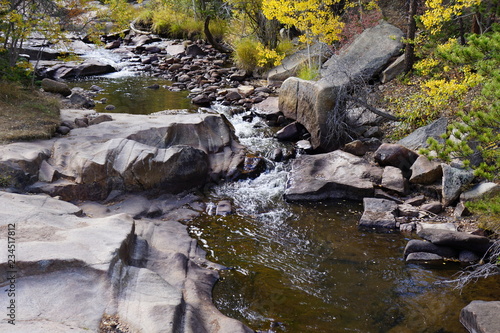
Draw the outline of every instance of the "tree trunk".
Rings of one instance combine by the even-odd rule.
[[[412,70],[415,59],[414,41],[416,36],[416,22],[415,17],[417,10],[418,0],[410,0],[408,15],[408,27],[407,38],[406,36],[407,42],[405,48],[405,74]]]

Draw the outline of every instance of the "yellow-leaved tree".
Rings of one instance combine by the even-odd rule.
[[[299,37],[301,41],[309,44],[316,39],[326,43],[331,44],[340,39],[340,34],[344,25],[339,16],[334,13],[332,6],[340,4],[342,0],[263,0],[262,5],[262,10],[265,16],[269,19],[275,19],[284,24],[290,26],[294,26],[305,34]]]

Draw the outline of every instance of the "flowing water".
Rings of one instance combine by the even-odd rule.
[[[213,292],[214,303],[224,314],[242,321],[255,330],[274,332],[384,332],[466,333],[458,319],[460,310],[472,300],[500,300],[500,277],[483,280],[467,287],[461,292],[439,282],[449,278],[461,268],[458,264],[450,263],[437,267],[430,267],[407,264],[402,259],[404,247],[409,239],[398,233],[381,234],[359,230],[356,226],[363,208],[359,203],[344,201],[294,204],[285,202],[282,198],[288,172],[288,165],[281,163],[270,164],[267,171],[255,179],[217,185],[206,192],[207,204],[212,205],[223,199],[231,200],[236,213],[228,216],[211,216],[204,214],[189,223],[189,231],[207,251],[209,259],[227,266]],[[149,90],[144,88],[154,83],[165,84],[150,78],[130,77],[118,79],[98,79],[88,82],[78,82],[79,86],[96,84],[106,89],[101,94],[117,107],[117,112],[146,113],[175,108],[193,109],[175,100],[186,98],[178,93],[172,98],[166,90]],[[274,132],[258,119],[246,123],[241,116],[230,117],[242,143],[264,156],[280,144],[271,138]],[[135,91],[151,94],[138,99]],[[222,107],[219,112],[229,114]],[[121,96],[116,101],[114,95]]]

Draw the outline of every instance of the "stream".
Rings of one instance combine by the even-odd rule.
[[[242,321],[254,330],[266,332],[391,332],[467,333],[459,322],[459,311],[472,300],[500,300],[500,277],[489,278],[468,286],[461,291],[439,282],[450,278],[462,267],[456,263],[430,267],[404,263],[403,250],[410,236],[397,233],[377,233],[358,230],[357,224],[363,210],[360,203],[344,201],[305,203],[287,203],[282,199],[288,171],[287,163],[269,163],[267,171],[257,178],[216,185],[205,190],[207,206],[229,198],[236,213],[226,216],[211,216],[204,214],[188,223],[189,232],[208,253],[208,259],[226,266],[213,292],[214,304],[226,315]],[[155,90],[145,88],[155,82],[161,86],[171,84],[151,77],[125,75],[95,78],[72,83],[76,86],[87,88],[94,84],[104,88],[95,99],[108,98],[108,103],[116,106],[116,112],[149,113],[170,109],[185,109],[191,112],[196,112],[183,92],[174,93],[162,88]],[[288,148],[272,138],[276,129],[270,128],[258,117],[251,122],[243,121],[243,114],[229,117],[241,142],[251,150],[264,156],[277,147]],[[215,110],[228,115],[227,109],[220,107]]]

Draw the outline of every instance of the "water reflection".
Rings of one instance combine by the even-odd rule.
[[[170,86],[172,82],[158,78],[152,78],[148,76],[128,76],[112,77],[105,76],[88,78],[78,81],[70,83],[71,87],[80,87],[88,90],[92,85],[96,85],[103,89],[97,93],[95,110],[98,112],[111,112],[137,114],[148,114],[169,109],[186,109],[194,112],[197,108],[190,101],[187,97],[188,91],[178,92],[171,92],[163,86]],[[106,105],[113,105],[116,109],[109,111],[105,110]],[[159,89],[153,89],[147,88],[155,84],[158,85]],[[106,99],[105,103],[98,102],[104,98]]]

